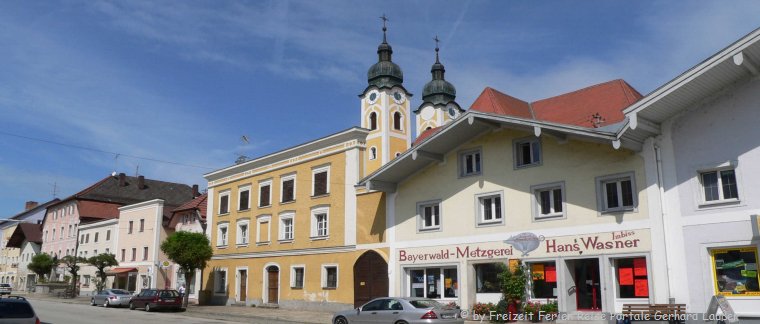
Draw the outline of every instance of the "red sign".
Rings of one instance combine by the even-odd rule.
[[[644,258],[638,258],[633,260],[634,268],[634,275],[637,276],[647,276],[646,259]]]
[[[554,266],[548,266],[548,264],[545,268],[545,282],[548,283],[554,283],[557,281],[556,274],[556,267]]]
[[[625,286],[634,285],[634,278],[633,269],[631,268],[619,268],[618,273],[619,279],[619,283],[621,286]]]
[[[636,279],[635,282],[634,293],[635,297],[648,297],[648,281],[645,279]]]

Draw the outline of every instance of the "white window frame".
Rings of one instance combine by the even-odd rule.
[[[543,159],[542,142],[541,144],[540,138],[534,137],[528,137],[524,138],[516,139],[513,142],[513,146],[514,168],[519,169],[531,167],[538,166],[542,165]],[[522,155],[520,151],[520,145],[525,144],[530,142],[530,151],[531,163],[526,163],[520,164],[520,159]],[[534,143],[537,145],[539,158],[537,161],[533,161],[534,153]]]
[[[306,276],[306,270],[305,272],[306,267],[305,264],[295,264],[290,266],[290,287],[294,289],[303,289],[305,288]],[[302,269],[303,273],[302,281],[300,287],[296,286],[296,271],[294,271],[298,268]]]
[[[230,189],[220,192],[219,197],[219,204],[218,211],[219,215],[226,215],[230,213],[231,208]],[[221,202],[223,197],[227,197],[227,211],[223,213],[221,208],[222,206]]]
[[[548,220],[565,219],[567,216],[566,190],[564,180],[559,182],[549,183],[531,186],[531,191],[533,195],[533,205],[532,203],[533,217],[533,221],[543,221]],[[544,191],[550,191],[550,198],[552,206],[552,210],[554,210],[554,192],[558,188],[561,192],[561,196],[562,212],[554,212],[545,215],[541,213],[541,208],[540,193]]]
[[[280,177],[280,200],[279,198],[280,203],[292,203],[296,201],[297,195],[297,184],[296,173],[291,173],[293,174],[284,175]],[[293,200],[285,202],[284,199],[284,182],[289,180],[293,180]],[[270,195],[271,197],[271,192]]]
[[[638,192],[635,179],[635,174],[632,170],[631,172],[627,172],[603,176],[597,177],[595,182],[596,182],[598,209],[600,213],[611,213],[618,212],[637,211],[638,205]],[[618,197],[620,205],[619,207],[611,208],[607,208],[606,193],[606,184],[611,182],[617,182],[618,184],[617,188],[619,191]],[[620,183],[625,180],[631,180],[632,200],[632,206],[623,206],[622,189]]]
[[[417,228],[418,232],[429,232],[440,231],[442,228],[442,220],[443,216],[442,207],[442,200],[431,200],[417,203],[416,208],[417,219],[418,224]],[[429,206],[438,206],[439,215],[438,216],[438,224],[431,226],[425,226],[423,214],[422,209]]]
[[[321,285],[322,289],[338,289],[339,287],[339,282],[340,272],[339,265],[337,264],[322,264],[321,267]],[[327,287],[327,268],[330,267],[334,267],[336,270],[336,278],[335,287]]]
[[[271,215],[262,215],[257,217],[256,222],[257,223],[256,230],[256,245],[262,245],[269,244],[272,238],[271,233],[272,226]],[[268,223],[267,232],[266,234],[267,240],[265,241],[262,240],[262,236],[261,225],[263,223]],[[249,231],[250,233],[250,228]]]
[[[214,295],[226,295],[228,290],[227,291],[227,287],[229,283],[228,278],[229,280],[229,272],[227,268],[219,268],[214,271]],[[224,284],[220,284],[222,276],[221,276],[220,272],[224,272]]]
[[[330,220],[329,206],[323,206],[319,207],[312,208],[311,213],[311,235],[310,235],[312,239],[324,239],[328,238],[330,233],[329,228],[330,223],[329,218]],[[326,226],[324,235],[319,235],[318,230],[318,225],[317,215],[321,214],[326,214]]]
[[[458,157],[458,174],[459,178],[469,177],[474,176],[479,176],[483,174],[484,166],[483,156],[482,149],[479,147],[460,151],[457,155]],[[475,169],[472,173],[467,173],[466,168],[466,157],[475,154],[479,155],[479,171],[477,166],[473,165]],[[472,162],[475,163],[475,161]]]
[[[316,188],[316,181],[315,176],[319,173],[325,172],[327,173],[326,178],[326,192],[319,195],[321,196],[330,194],[330,165],[325,165],[327,166],[323,166],[312,169],[312,181],[311,196],[316,196],[315,190]]]
[[[272,194],[273,188],[271,179],[270,179],[259,182],[259,183],[258,189],[259,187],[257,200],[258,202],[258,207],[262,208],[265,207],[271,206],[272,200]],[[262,204],[261,197],[261,191],[264,186],[269,186],[269,200],[265,203],[267,204]]]
[[[278,241],[283,242],[289,242],[294,240],[295,236],[295,212],[286,212],[280,214],[278,218],[279,218],[278,227]],[[291,220],[291,229],[290,238],[286,237],[285,227],[284,220]]]
[[[725,204],[733,204],[741,202],[741,194],[743,190],[740,185],[740,179],[736,161],[729,161],[716,166],[701,168],[696,171],[697,174],[696,179],[698,195],[698,202],[699,208]],[[717,180],[719,199],[708,201],[705,195],[703,179],[703,174],[712,172],[717,172]],[[720,173],[724,171],[733,171],[736,183],[737,191],[737,198],[733,198],[725,199],[725,194],[723,190],[722,179]]]
[[[504,224],[505,212],[505,204],[503,191],[497,191],[493,192],[481,193],[475,195],[475,207],[476,209],[475,214],[477,218],[475,223],[479,226],[499,225]],[[497,219],[485,220],[484,209],[482,202],[483,199],[492,198],[495,197],[499,197],[500,203],[501,217]],[[491,211],[496,211],[493,207]]]
[[[250,232],[251,230],[250,225],[250,221],[247,219],[241,219],[236,222],[236,244],[239,245],[248,245],[250,242]],[[241,226],[246,225],[246,230],[245,235],[243,235]]]
[[[223,223],[219,223],[217,227],[217,236],[216,243],[217,247],[225,247],[228,245],[229,233],[229,225],[228,221]],[[222,229],[226,230],[223,236]]]
[[[237,210],[240,211],[250,210],[251,208],[251,203],[252,199],[251,194],[252,193],[250,184],[245,185],[241,186],[238,189],[238,193]],[[242,193],[244,192],[247,191],[248,193],[248,197],[247,208],[243,209],[239,208],[242,201]]]

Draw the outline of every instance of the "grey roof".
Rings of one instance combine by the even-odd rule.
[[[127,205],[154,199],[163,199],[166,205],[178,206],[187,201],[193,198],[192,188],[188,185],[149,179],[144,179],[145,187],[142,189],[138,188],[138,177],[125,176],[125,186],[119,186],[119,175],[115,176],[109,176],[89,187],[70,197],[64,200],[78,199],[100,201]]]

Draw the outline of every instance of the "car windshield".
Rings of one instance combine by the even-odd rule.
[[[130,292],[125,290],[113,289],[115,290],[111,290],[110,289],[111,293],[118,295],[130,295]]]
[[[416,308],[443,308],[443,304],[433,300],[412,300],[408,302]]]
[[[0,287],[10,287],[10,284],[0,284]]]
[[[25,302],[9,301],[4,301],[0,298],[0,318],[29,318],[36,317],[32,308],[29,303]]]
[[[179,295],[179,293],[177,291],[173,290],[167,290],[165,291],[161,291],[159,295],[159,297],[163,298],[174,297],[178,297]]]

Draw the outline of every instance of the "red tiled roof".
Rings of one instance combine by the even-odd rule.
[[[641,99],[642,95],[626,82],[619,79],[595,85],[572,92],[536,101],[530,104],[487,87],[476,100],[470,109],[477,111],[552,122],[591,128],[604,126],[622,121],[625,117],[622,111],[627,107]],[[595,125],[592,115],[598,114],[602,117],[601,123]]]
[[[415,140],[412,146],[415,146],[420,143],[427,138],[431,136],[440,131],[443,127],[437,127],[435,128],[428,129],[423,132],[423,133],[418,135],[418,136]]]
[[[203,194],[187,202],[172,210],[172,214],[179,212],[191,210],[198,210],[200,213],[202,219],[204,220],[206,219],[207,201],[207,194]]]
[[[8,240],[7,245],[9,247],[21,248],[23,241],[38,243],[42,243],[42,229],[40,224],[28,223],[20,223],[13,232]]]
[[[79,215],[81,219],[82,218],[107,219],[118,218],[119,212],[118,208],[121,207],[121,204],[86,200],[80,200],[78,204]]]

